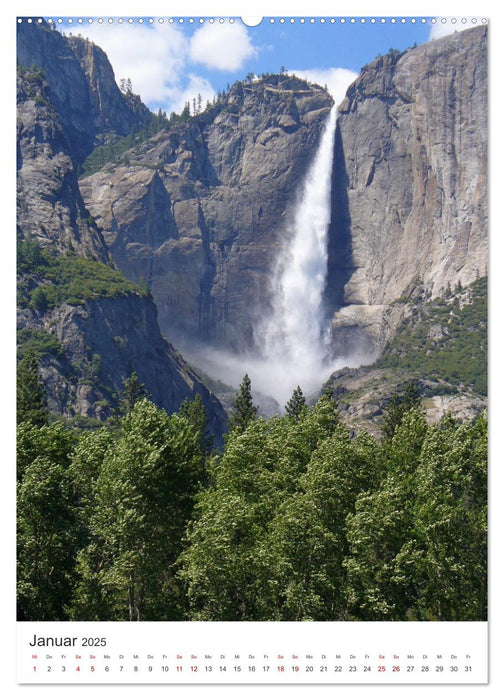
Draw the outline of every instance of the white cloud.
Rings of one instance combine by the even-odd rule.
[[[470,22],[461,17],[437,17],[435,23],[431,25],[429,40],[435,40],[451,34],[469,29],[482,23],[483,17],[472,17]]]
[[[130,78],[134,92],[139,94],[142,100],[156,110],[160,107],[169,114],[173,111],[180,113],[186,103],[201,93],[204,107],[207,100],[212,100],[215,94],[215,90],[207,79],[194,73],[187,73],[187,64],[190,52],[188,38],[178,29],[169,25],[94,25],[81,26],[70,29],[87,37],[104,50],[113,67],[116,80],[118,84],[122,78]]]
[[[340,104],[344,98],[346,91],[351,83],[358,77],[357,73],[348,69],[340,68],[319,69],[315,68],[313,69],[288,71],[289,73],[297,75],[299,77],[322,86],[326,85],[336,104]]]
[[[461,28],[460,22],[454,23],[451,22],[451,18],[445,18],[437,17],[436,22],[432,24],[429,36],[429,40],[438,39],[453,33]],[[442,22],[441,19],[446,19],[446,22]]]
[[[188,42],[185,36],[175,28],[167,25],[109,25],[100,25],[96,24],[89,26],[79,26],[78,31],[88,37],[105,51],[113,67],[117,83],[122,78],[131,78],[133,91],[139,94],[144,102],[164,103],[169,97],[171,88],[178,83],[188,55]]]
[[[253,45],[250,37],[245,27],[240,24],[231,24],[206,24],[195,32],[190,41],[190,57],[193,62],[204,64],[208,68],[223,71],[235,71],[241,69],[246,60],[257,55],[257,50]]]
[[[207,101],[212,102],[213,98],[216,94],[214,89],[208,80],[201,76],[190,73],[187,77],[189,81],[187,84],[174,86],[169,90],[169,102],[171,106],[170,111],[174,111],[177,113],[181,113],[186,102],[189,101],[191,112],[193,111],[193,99],[201,95],[202,101],[202,109],[205,109]],[[170,112],[167,112],[169,117]]]

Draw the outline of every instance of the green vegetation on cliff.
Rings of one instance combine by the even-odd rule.
[[[164,129],[168,129],[175,124],[187,119],[186,115],[176,115],[174,112],[168,119],[164,113],[160,112],[157,114],[152,113],[149,122],[146,126],[139,128],[132,128],[131,132],[127,135],[119,138],[113,142],[95,147],[93,151],[89,154],[80,168],[79,177],[86,177],[98,171],[107,164],[112,162],[117,163],[125,152],[134,147],[139,145],[152,136]]]
[[[479,279],[464,289],[460,287],[453,292],[449,287],[440,298],[413,307],[413,313],[402,321],[396,334],[385,350],[384,355],[372,366],[379,369],[404,369],[416,377],[444,381],[456,388],[462,386],[481,396],[487,395],[487,277]]]
[[[145,296],[149,293],[144,289],[126,279],[122,273],[104,264],[88,258],[84,258],[71,252],[60,254],[41,247],[36,240],[30,238],[18,241],[17,252],[17,267],[20,278],[18,286],[18,306],[28,307],[44,312],[61,304],[80,305],[90,299],[103,297],[112,298],[134,294]]]

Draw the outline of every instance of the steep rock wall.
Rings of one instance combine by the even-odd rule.
[[[32,236],[43,245],[49,245],[61,251],[70,250],[103,261],[108,260],[108,252],[104,240],[85,207],[80,193],[70,144],[57,113],[52,105],[50,86],[37,69],[19,69],[17,79],[17,232],[22,237]]]
[[[426,298],[438,296],[447,285],[468,284],[487,271],[487,29],[477,27],[433,41],[399,55],[380,57],[366,67],[347,92],[338,119],[328,286],[328,298],[332,304],[345,307],[333,318],[335,345],[349,348],[360,333],[360,342],[381,349],[401,316],[389,305],[398,298],[420,292]]]
[[[103,51],[79,38],[68,39],[42,25],[22,23],[19,27],[18,41],[17,110],[17,231],[22,239],[29,236],[52,251],[72,252],[105,263],[109,261],[109,253],[102,235],[84,204],[78,184],[76,165],[97,140],[111,134],[111,130],[128,130],[135,118],[135,101],[124,122],[121,116],[122,98],[113,80],[113,74]],[[157,320],[157,310],[151,297],[132,294],[124,297],[91,299],[82,305],[63,304],[46,312],[37,311],[25,302],[18,312],[18,329],[24,337],[39,333],[49,334],[59,342],[60,352],[43,356],[40,367],[50,410],[68,417],[77,414],[91,418],[107,418],[117,403],[123,380],[135,370],[154,401],[169,412],[176,411],[184,399],[201,394],[212,429],[219,438],[225,428],[226,416],[218,400],[206,389],[172,345],[162,337]],[[32,289],[45,280],[35,280],[30,270],[24,282]]]
[[[50,89],[50,99],[67,137],[74,162],[82,162],[96,144],[114,136],[127,134],[133,125],[141,125],[149,116],[149,110],[138,100],[127,100],[116,85],[113,70],[104,52],[90,41],[80,37],[62,35],[59,31],[53,30],[45,23],[29,23],[25,21],[17,25],[17,64],[28,67],[36,66],[42,68]]]

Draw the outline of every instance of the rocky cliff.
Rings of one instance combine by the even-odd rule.
[[[30,236],[37,239],[43,245],[49,245],[61,251],[69,250],[101,260],[108,259],[108,252],[102,236],[85,208],[79,189],[71,146],[51,99],[52,95],[49,84],[40,68],[19,66],[17,80],[17,230],[22,237]]]
[[[393,52],[370,63],[349,89],[340,110],[337,128],[333,193],[333,219],[331,233],[328,290],[329,303],[342,309],[333,317],[334,341],[345,351],[356,341],[382,349],[401,316],[391,303],[402,297],[407,298],[422,291],[426,298],[435,298],[445,288],[460,283],[465,286],[487,271],[487,29],[478,26],[403,52]]]
[[[149,119],[149,110],[137,99],[124,96],[117,86],[112,68],[104,52],[90,41],[77,36],[64,36],[46,24],[24,21],[17,25],[17,65],[41,68],[49,86],[51,103],[58,116],[67,139],[75,162],[82,162],[95,145],[128,133],[133,126],[139,126]]]
[[[254,82],[237,82],[218,104],[186,122],[161,133],[126,154],[127,163],[113,164],[79,182],[87,206],[102,231],[115,263],[131,280],[147,282],[157,304],[161,328],[175,338],[184,336],[241,350],[252,346],[254,317],[265,310],[269,300],[269,280],[284,230],[284,214],[293,200],[317,145],[322,126],[333,102],[326,91],[293,77],[273,75]]]
[[[17,206],[19,311],[18,316],[19,351],[21,355],[29,348],[36,350],[50,410],[69,418],[76,415],[93,419],[107,418],[116,407],[124,379],[135,372],[154,401],[169,412],[177,410],[184,399],[201,394],[213,433],[219,437],[225,429],[226,416],[220,404],[190,369],[176,350],[161,335],[157,321],[157,311],[151,296],[134,290],[123,276],[109,267],[109,253],[103,237],[82,199],[77,178],[77,166],[96,144],[128,132],[134,124],[141,124],[148,110],[131,95],[122,96],[115,84],[112,70],[102,50],[80,38],[66,38],[42,25],[22,23],[18,28]],[[106,286],[108,278],[116,285],[114,294]]]
[[[295,202],[333,101],[325,89],[293,77],[277,74],[238,83],[203,112],[145,139],[93,174],[76,181],[77,168],[96,145],[111,142],[147,121],[148,110],[134,96],[120,93],[105,55],[98,47],[78,37],[64,37],[44,26],[23,24],[19,34],[18,109],[18,227],[22,239],[30,236],[52,248],[110,263],[153,294],[162,333],[173,342],[200,343],[241,351],[253,347],[253,326],[270,304],[270,276],[288,231],[286,214]],[[393,50],[366,66],[348,91],[337,122],[334,150],[328,275],[325,302],[332,321],[334,353],[349,357],[357,350],[380,352],[395,338],[400,322],[451,287],[465,287],[485,274],[487,261],[487,94],[486,28],[476,27],[401,53]],[[45,376],[56,410],[99,416],[116,393],[123,373],[136,371],[159,402],[168,401],[171,409],[199,386],[172,347],[160,338],[152,299],[133,294],[119,299],[97,299],[44,311],[34,303],[33,287],[44,280],[23,280],[26,296],[21,315],[21,330],[51,333],[65,350],[67,367],[45,361]],[[352,396],[352,382],[366,383],[357,369],[339,377]],[[139,369],[152,360],[156,369],[143,374]],[[138,318],[139,337],[126,318]],[[97,383],[85,388],[90,371]],[[72,374],[75,362],[87,370]],[[79,342],[64,341],[74,336],[79,328]],[[398,383],[402,369],[393,368]]]
[[[151,400],[170,413],[178,409],[183,400],[200,394],[209,419],[209,427],[214,435],[221,436],[226,426],[226,415],[217,399],[212,395],[179,354],[160,334],[155,307],[151,299],[137,294],[129,294],[114,298],[96,298],[79,305],[64,303],[42,314],[31,308],[21,308],[18,314],[18,326],[27,342],[53,338],[52,351],[40,355],[39,372],[46,388],[49,410],[73,420],[75,416],[103,420],[111,416],[123,389],[123,380],[135,372],[140,382],[144,384]]]

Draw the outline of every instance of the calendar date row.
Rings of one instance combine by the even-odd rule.
[[[145,666],[140,664],[131,665],[125,664],[100,666],[96,664],[88,665],[81,664],[75,665],[68,664],[56,665],[33,665],[33,671],[43,673],[62,673],[71,672],[84,673],[108,672],[131,673],[181,673],[185,674],[210,673],[256,673],[260,674],[273,673],[297,674],[302,673],[435,673],[472,673],[472,665],[418,665],[414,664],[402,665],[311,665],[215,665],[175,665],[171,666],[164,664],[159,666],[150,664]]]

